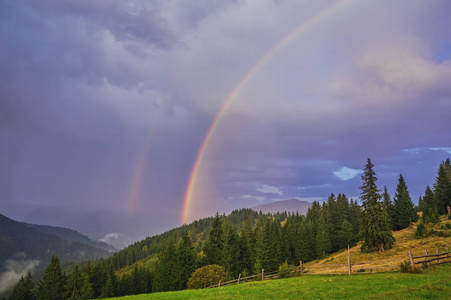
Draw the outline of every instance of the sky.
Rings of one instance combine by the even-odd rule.
[[[344,193],[350,198],[359,199],[362,171],[368,157],[374,163],[380,189],[385,185],[393,197],[399,175],[403,174],[414,202],[435,179],[440,162],[451,156],[451,30],[451,2],[447,0],[424,1],[408,0],[391,1],[251,0],[60,1],[2,0],[0,7],[0,212],[19,221],[70,227],[121,246],[216,213],[292,198],[309,201],[325,201],[330,194]]]

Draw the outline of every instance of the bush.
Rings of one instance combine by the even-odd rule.
[[[424,223],[423,222],[422,220],[417,226],[415,234],[418,237],[420,237],[425,235],[427,229]]]
[[[417,268],[414,270],[412,270],[411,266],[409,261],[405,261],[400,264],[400,271],[404,273],[419,273],[421,272],[419,268]]]
[[[403,273],[411,273],[412,270],[411,269],[410,262],[408,261],[403,261],[402,263],[401,261],[400,267],[400,271]]]
[[[279,278],[288,278],[292,276],[296,270],[296,267],[288,264],[286,260],[285,263],[281,264],[279,267],[278,272]]]
[[[226,273],[224,267],[215,264],[213,265],[208,265],[200,268],[195,271],[191,276],[188,281],[188,289],[196,289],[203,288],[206,286],[210,286],[218,284],[219,280],[224,281]]]

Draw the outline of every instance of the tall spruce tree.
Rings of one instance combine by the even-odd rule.
[[[361,247],[362,251],[366,249],[370,250],[377,249],[380,251],[384,251],[384,249],[393,245],[395,241],[390,229],[389,217],[380,200],[381,196],[377,187],[376,182],[377,181],[376,174],[373,170],[374,165],[370,161],[369,157],[362,176],[361,196],[362,206],[361,220],[362,219],[360,232],[363,242]]]
[[[155,291],[173,291],[178,290],[178,284],[176,275],[178,271],[177,268],[177,257],[175,243],[173,239],[170,239],[169,243],[162,253],[160,253],[160,257],[159,262],[157,268],[156,279],[154,283],[154,287]],[[135,280],[134,281],[134,288],[136,294],[139,289],[139,281],[137,276],[133,276]],[[138,275],[138,271],[136,267],[134,274]]]
[[[424,223],[430,223],[428,222],[436,223],[439,221],[439,217],[437,207],[435,200],[433,191],[431,190],[429,186],[427,186],[425,190],[425,193],[423,199],[422,219]]]
[[[177,277],[179,290],[186,289],[188,280],[193,272],[197,269],[197,255],[193,246],[191,238],[188,232],[184,231],[180,240],[178,244],[177,251]]]
[[[222,250],[221,261],[220,265],[224,267],[228,278],[232,279],[237,277],[240,271],[240,264],[239,259],[240,251],[238,241],[238,236],[236,231],[234,227],[230,224],[226,223],[224,226],[223,241]]]
[[[411,199],[406,183],[402,174],[399,175],[398,183],[394,197],[394,224],[395,230],[400,230],[406,228],[413,222],[417,221],[418,217]]]
[[[45,271],[45,275],[38,284],[37,297],[38,300],[63,300],[67,299],[65,290],[66,280],[65,276],[62,272],[58,256],[53,256],[50,264]]]
[[[353,228],[353,232],[355,237],[357,238],[359,234],[361,221],[361,209],[360,205],[358,205],[357,201],[354,201],[351,197],[350,206],[349,216],[348,220],[351,224]]]
[[[11,300],[36,300],[36,296],[34,290],[34,284],[32,280],[32,276],[30,271],[29,271],[25,277],[22,276],[18,283],[16,284],[11,293],[11,294],[8,299]]]
[[[393,231],[395,228],[395,208],[393,203],[389,194],[386,186],[384,186],[384,191],[382,196],[383,198],[383,202],[385,206],[385,208],[389,217],[390,225],[390,227]]]
[[[436,176],[436,181],[434,184],[434,192],[435,200],[438,211],[440,215],[448,214],[447,207],[451,205],[451,181],[448,175],[448,173],[444,163],[441,163],[439,168],[437,178]]]
[[[325,217],[325,213],[324,212],[320,215],[317,228],[316,241],[316,256],[317,258],[321,258],[328,254],[331,249],[331,240],[328,225],[326,224]]]
[[[222,221],[220,215],[217,213],[212,223],[210,232],[208,238],[204,244],[203,249],[205,260],[206,265],[213,264],[220,264],[222,257],[223,238],[223,234]]]

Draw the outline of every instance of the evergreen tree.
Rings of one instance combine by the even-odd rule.
[[[396,219],[395,212],[395,207],[393,203],[389,194],[386,186],[384,186],[384,191],[382,196],[385,207],[386,210],[389,217],[390,225],[390,227],[393,231],[396,227],[395,226],[395,217]]]
[[[337,207],[337,202],[333,193],[329,197],[327,201],[323,203],[323,213],[327,230],[329,231],[330,247],[329,251],[338,251],[340,242],[339,241],[338,233],[344,216],[340,216]]]
[[[240,264],[239,259],[240,251],[238,241],[238,236],[236,231],[234,227],[230,224],[226,223],[224,227],[223,240],[221,265],[224,267],[228,278],[231,279],[238,277],[240,270]]]
[[[440,220],[439,219],[437,207],[433,191],[431,190],[429,186],[427,186],[425,190],[425,193],[423,198],[422,219],[424,223],[430,223],[428,222],[436,223]]]
[[[22,276],[18,283],[17,283],[13,289],[11,294],[8,299],[11,300],[36,300],[36,296],[34,292],[34,284],[32,280],[32,276],[30,271],[29,271],[25,277]]]
[[[408,227],[413,222],[417,221],[418,217],[413,204],[409,193],[407,187],[404,177],[400,174],[396,191],[394,198],[394,224],[396,230],[400,230]]]
[[[361,229],[360,234],[363,240],[361,250],[370,249],[377,249],[380,251],[384,251],[385,247],[391,247],[395,241],[390,229],[389,217],[380,200],[381,197],[377,188],[376,181],[377,181],[376,174],[373,170],[374,165],[370,161],[369,157],[362,176],[361,197],[362,202],[361,225]]]
[[[451,205],[451,182],[449,176],[448,178],[448,173],[444,163],[440,164],[440,165],[434,186],[434,193],[436,205],[439,213],[441,215],[447,214],[447,207]]]
[[[256,261],[256,238],[252,229],[250,219],[246,218],[243,223],[240,230],[240,251],[242,251],[242,259],[243,265],[249,267],[248,274],[251,274],[254,265]]]
[[[350,208],[348,221],[350,222],[353,228],[353,232],[356,239],[359,234],[361,222],[361,208],[358,204],[357,201],[352,200],[351,198],[350,204]]]
[[[109,275],[105,284],[102,289],[101,296],[101,298],[108,298],[116,296],[114,283],[111,275]]]
[[[80,299],[81,295],[81,292],[83,284],[83,276],[79,269],[78,265],[76,265],[70,277],[67,281],[67,286],[66,288],[69,293],[70,297],[69,299],[72,300]]]
[[[240,261],[239,269],[247,274],[251,274],[253,270],[254,262],[252,257],[252,253],[248,240],[247,236],[244,234],[239,234],[238,237],[239,251],[239,263]]]
[[[205,255],[205,261],[207,265],[220,264],[222,257],[221,258],[223,245],[222,236],[223,232],[222,225],[221,216],[217,213],[212,223],[210,232],[208,238],[205,243],[203,247],[204,257]]]
[[[178,272],[177,274],[178,284],[179,290],[186,289],[188,280],[193,272],[197,269],[197,255],[193,246],[191,238],[187,231],[185,231],[182,236],[181,240],[179,242],[177,249],[177,268]]]
[[[331,247],[331,240],[328,227],[325,220],[324,214],[323,212],[320,216],[317,228],[316,241],[316,256],[317,258],[321,258],[325,256],[330,251]]]
[[[352,224],[348,221],[344,220],[342,224],[341,229],[339,232],[340,247],[342,249],[347,247],[348,245],[352,247],[356,244],[355,241],[355,236],[353,230]]]
[[[262,247],[260,254],[259,260],[262,268],[268,271],[273,271],[278,268],[279,256],[279,248],[278,250],[279,245],[277,244],[276,229],[272,221],[268,218],[264,225],[263,232],[263,238],[261,247]]]
[[[81,288],[80,296],[79,300],[80,299],[86,300],[94,298],[94,292],[92,286],[92,284],[88,275],[85,275],[83,278],[83,284]]]
[[[172,238],[162,253],[160,253],[160,257],[157,268],[157,272],[155,281],[154,286],[154,291],[174,291],[178,289],[178,283],[177,278],[175,275],[177,272],[177,256],[176,251],[175,244]],[[138,271],[136,269],[133,282],[134,286],[135,293],[138,293],[139,289],[139,280],[137,279]]]
[[[65,276],[62,272],[58,256],[53,256],[50,264],[45,271],[45,275],[38,284],[37,297],[38,300],[63,300],[67,299],[66,294],[65,288],[66,280]]]

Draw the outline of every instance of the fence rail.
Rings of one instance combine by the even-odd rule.
[[[427,267],[430,267],[432,265],[438,265],[451,262],[450,259],[451,258],[448,247],[446,247],[446,252],[441,253],[440,254],[438,249],[436,249],[436,253],[434,254],[428,254],[427,250],[425,250],[425,255],[413,256],[410,250],[409,249],[408,253],[410,264],[411,270],[415,270],[415,265],[422,264],[426,264]],[[422,260],[417,260],[419,259],[424,259]],[[432,263],[432,262],[436,262],[437,263]]]
[[[408,251],[408,258],[404,259],[386,260],[364,262],[352,264],[349,250],[348,246],[348,264],[329,264],[304,267],[301,260],[299,266],[293,273],[300,273],[301,276],[305,274],[312,275],[343,275],[347,273],[350,275],[353,273],[352,268],[356,269],[359,266],[371,266],[367,269],[373,270],[386,269],[390,268],[394,269],[400,266],[396,264],[389,264],[393,263],[409,261],[413,271],[416,265],[421,264],[425,264],[429,267],[431,265],[438,265],[451,262],[451,257],[447,246],[446,248],[446,252],[440,253],[437,248],[435,254],[428,254],[426,249],[425,251],[425,255],[412,256],[411,250]],[[223,282],[219,281],[218,284],[206,287],[204,288],[211,288],[234,284],[239,284],[245,281],[260,279],[258,280],[274,279],[279,277],[278,271],[267,273],[266,274],[263,268],[260,274],[243,277],[242,278],[240,273],[238,279],[234,279],[229,281]],[[366,269],[361,268],[353,272],[354,274],[363,273]],[[338,267],[341,266],[342,268],[323,269],[322,267]],[[425,260],[417,260],[425,258]]]

